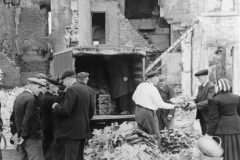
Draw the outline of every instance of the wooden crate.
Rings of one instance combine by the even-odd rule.
[[[17,158],[17,151],[14,149],[3,149],[2,152],[2,156],[3,158],[1,159],[6,160],[16,160]]]

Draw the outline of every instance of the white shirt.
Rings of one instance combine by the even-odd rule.
[[[30,92],[30,90],[25,88],[25,90],[29,92],[34,96],[34,94],[33,94],[31,90]]]
[[[152,110],[156,110],[160,108],[167,109],[174,109],[174,105],[166,103],[163,101],[157,89],[151,82],[147,81],[148,82],[144,82],[139,85],[138,86],[135,91],[132,98],[135,103],[136,104],[141,106]]]

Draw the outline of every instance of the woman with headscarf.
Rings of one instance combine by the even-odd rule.
[[[213,98],[209,100],[209,125],[207,131],[207,135],[212,136],[219,136],[222,141],[222,147],[224,150],[224,160],[239,160],[240,158],[240,97],[230,92],[231,90],[231,85],[228,79],[224,78],[220,78],[215,85],[215,90],[216,94]]]

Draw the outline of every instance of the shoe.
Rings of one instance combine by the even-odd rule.
[[[120,115],[122,113],[117,111],[113,111],[109,114],[114,115]]]

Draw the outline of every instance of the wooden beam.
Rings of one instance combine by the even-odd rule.
[[[161,59],[175,47],[189,34],[192,30],[196,28],[199,22],[200,21],[196,21],[193,25],[193,26],[188,29],[181,37],[177,40],[164,52],[151,64],[147,67],[146,72],[147,74]]]

